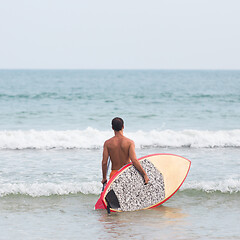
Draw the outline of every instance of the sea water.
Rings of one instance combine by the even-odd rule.
[[[189,71],[85,70],[0,70],[0,77],[0,239],[149,239],[240,239],[240,83],[240,71]],[[104,141],[112,136],[111,119],[117,116],[122,117],[125,122],[124,134],[135,141],[137,157],[158,153],[167,153],[178,154],[191,160],[192,164],[188,177],[178,192],[163,205],[153,209],[134,212],[114,213],[108,214],[103,210],[95,211],[94,206],[101,191],[101,166],[102,148]]]

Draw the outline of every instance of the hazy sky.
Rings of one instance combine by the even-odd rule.
[[[13,68],[22,68],[87,69],[240,69],[240,0],[127,0],[84,0],[0,0],[0,69]]]

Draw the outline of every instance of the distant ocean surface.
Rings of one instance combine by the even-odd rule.
[[[240,205],[240,71],[199,71],[127,70],[0,70],[0,231],[0,239],[135,239],[239,239]],[[94,211],[93,207],[101,191],[101,166],[102,148],[104,141],[112,136],[111,121],[117,115],[125,120],[125,135],[135,141],[137,157],[155,153],[171,153],[180,155],[191,160],[192,164],[188,177],[178,192],[162,206],[151,210],[107,215],[106,211]]]

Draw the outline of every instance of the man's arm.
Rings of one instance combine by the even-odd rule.
[[[103,147],[103,151],[102,166],[102,176],[103,176],[102,180],[102,184],[105,184],[103,183],[107,182],[107,176],[106,178],[107,172],[107,167],[108,159],[109,155],[106,142],[105,142]]]
[[[133,141],[132,141],[130,145],[129,152],[129,156],[132,162],[135,167],[140,173],[143,177],[146,185],[148,183],[149,179],[146,173],[137,159],[135,151],[135,145]]]

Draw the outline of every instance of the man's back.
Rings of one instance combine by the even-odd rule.
[[[108,151],[112,164],[112,170],[118,170],[123,166],[130,162],[129,150],[131,145],[132,143],[133,145],[133,141],[129,139],[124,136],[115,136],[110,139],[106,141],[106,147]]]
[[[108,140],[104,143],[103,152],[102,167],[102,171],[103,177],[102,182],[103,184],[107,182],[107,169],[108,157],[110,157],[112,164],[112,171],[110,175],[110,177],[118,170],[125,165],[130,162],[130,158],[133,164],[143,177],[146,184],[149,180],[144,170],[137,159],[135,151],[135,145],[133,141],[123,136],[124,123],[122,119],[117,117],[112,120],[112,128],[114,131],[115,136]]]

